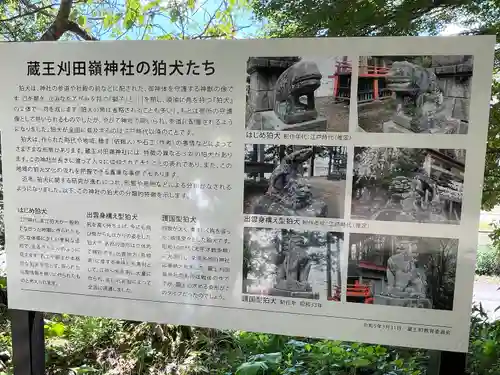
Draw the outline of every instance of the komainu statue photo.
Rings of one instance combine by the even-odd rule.
[[[358,130],[370,132],[399,133],[458,134],[468,133],[469,118],[470,86],[473,70],[473,56],[458,55],[456,56],[361,56],[358,80]]]
[[[280,120],[287,124],[293,124],[300,123],[317,119],[318,115],[315,105],[315,90],[320,87],[322,76],[317,66],[314,62],[306,61],[300,61],[287,69],[283,74],[279,76],[274,89],[274,111]]]
[[[305,148],[286,155],[277,168],[273,171],[269,180],[269,186],[265,195],[255,204],[253,213],[257,214],[290,216],[327,217],[327,206],[325,202],[318,198],[313,198],[310,188],[302,176],[302,172],[303,164],[311,158],[313,153],[312,148]]]
[[[243,210],[245,214],[313,218],[340,218],[344,216],[347,163],[347,148],[343,146],[276,145],[271,144],[245,144],[245,170]]]
[[[249,130],[284,131],[316,131],[347,132],[349,128],[349,106],[350,84],[349,73],[351,66],[347,56],[337,56],[323,57],[277,56],[275,57],[250,57],[247,62],[247,69],[246,86],[247,84],[245,127]]]
[[[244,229],[244,258],[242,278],[243,293],[247,295],[253,295],[308,299],[317,299],[335,301],[340,301],[341,281],[341,250],[343,242],[343,233],[312,231],[299,231],[282,229],[262,228],[249,228]]]
[[[347,302],[368,303],[370,304],[451,311],[453,307],[455,291],[456,269],[456,264],[458,249],[458,240],[447,238],[432,238],[371,234],[350,234],[350,246],[347,293]],[[364,295],[364,299],[359,299],[360,291]]]

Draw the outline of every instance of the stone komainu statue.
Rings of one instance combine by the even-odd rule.
[[[328,211],[328,207],[326,203],[323,199],[314,197],[309,185],[302,176],[304,166],[302,165],[313,156],[313,148],[308,147],[293,152],[285,156],[274,170],[269,179],[269,184],[266,193],[254,202],[249,211],[254,214],[289,216],[327,217]]]
[[[406,61],[398,61],[393,63],[386,77],[387,87],[395,94],[396,102],[396,114],[404,114],[411,117],[411,124],[412,130],[419,132],[430,132],[440,128],[445,132],[455,132],[460,124],[452,119],[451,109],[446,106],[443,93],[438,83],[437,77],[433,71],[413,63]]]
[[[287,237],[283,256],[280,260],[280,264],[277,264],[278,270],[276,284],[277,288],[300,291],[309,291],[310,287],[308,281],[312,263],[308,253],[308,248],[302,236],[298,234],[291,233]]]
[[[276,83],[274,91],[274,111],[278,118],[286,124],[290,124],[299,123],[316,119],[318,115],[315,105],[314,92],[320,87],[322,76],[317,66],[314,62],[306,61],[299,61],[281,74]],[[304,97],[304,101],[299,100]]]
[[[388,87],[394,92],[404,95],[411,96],[416,98],[425,93],[432,94],[439,94],[441,91],[437,83],[437,77],[433,72],[423,67],[407,61],[395,61],[392,65],[386,77]]]
[[[278,167],[271,174],[267,195],[280,201],[285,205],[294,209],[300,209],[311,203],[312,195],[308,186],[301,181],[301,169],[304,162],[310,159],[313,154],[313,148],[304,148],[287,155],[283,159]]]

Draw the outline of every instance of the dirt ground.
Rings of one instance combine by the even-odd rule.
[[[388,108],[387,101],[381,102],[375,102],[364,104],[358,106],[358,124],[364,131],[369,132],[383,132],[383,123],[390,120],[392,113]]]
[[[313,177],[308,179],[308,183],[309,183],[314,197],[322,198],[328,206],[328,218],[344,218],[344,208],[346,184],[346,181],[334,181],[328,180],[324,177]]]
[[[327,131],[332,132],[349,132],[349,108],[348,103],[334,103],[333,97],[316,97],[315,99],[316,107],[318,111],[319,115],[327,118]]]

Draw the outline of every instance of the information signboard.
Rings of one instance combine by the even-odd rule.
[[[364,342],[456,351],[467,351],[491,84],[494,37],[426,37],[252,40],[5,43],[0,46],[3,63],[0,94],[9,308],[78,314]]]

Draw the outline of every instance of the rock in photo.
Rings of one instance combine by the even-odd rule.
[[[290,297],[320,300],[340,301],[341,281],[341,272],[340,257],[343,241],[343,233],[313,231],[305,232],[281,229],[258,228],[245,228],[244,237],[243,294],[263,295],[279,297]]]
[[[463,186],[466,150],[452,149],[424,149],[402,148],[368,147],[356,147],[354,153],[351,219],[449,224],[459,224],[461,219]]]
[[[350,62],[346,56],[330,57],[300,57],[250,57],[247,63],[246,128],[250,130],[283,131],[316,131],[347,132],[349,128],[349,97],[351,82],[350,75],[345,75],[344,71],[350,67]]]
[[[347,148],[338,146],[313,146],[254,144],[246,144],[245,151],[244,214],[334,218],[343,218],[344,212],[347,160]]]
[[[458,243],[458,239],[440,238],[410,237],[371,234],[351,234],[349,242],[350,246],[346,302],[409,307],[453,311]]]
[[[358,131],[384,133],[464,134],[468,134],[469,114],[469,107],[473,69],[473,56],[457,55],[453,56],[360,56],[358,80]]]

